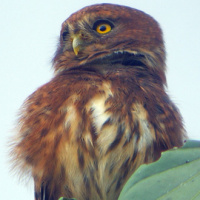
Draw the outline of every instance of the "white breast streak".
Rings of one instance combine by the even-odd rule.
[[[93,111],[92,115],[93,117],[93,121],[96,128],[97,134],[100,131],[102,126],[110,116],[110,114],[106,113],[106,108],[107,110],[105,103],[108,98],[113,95],[110,88],[111,88],[110,84],[106,82],[104,82],[102,86],[102,89],[105,93],[101,95],[99,95],[90,102],[90,107],[91,107]]]
[[[139,151],[143,149],[144,145],[150,145],[155,138],[155,134],[153,129],[151,125],[148,121],[147,118],[148,114],[147,112],[141,104],[135,104],[134,107],[134,114],[138,119],[140,125],[140,129],[141,135],[138,145],[138,149]]]
[[[93,117],[93,121],[96,128],[97,133],[99,133],[103,124],[107,121],[110,116],[108,113],[106,113],[105,103],[106,99],[104,98],[100,98],[102,99],[97,99],[93,102],[92,103],[91,107],[93,111],[92,115]]]

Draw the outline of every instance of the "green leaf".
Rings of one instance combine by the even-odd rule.
[[[60,197],[59,200],[77,200],[74,198],[70,198]]]
[[[200,141],[191,141],[193,140],[185,142],[187,143],[181,148],[171,150],[164,152],[159,160],[153,163],[146,165],[142,165],[130,178],[124,187],[120,195],[118,200],[176,200],[196,200],[200,199]]]

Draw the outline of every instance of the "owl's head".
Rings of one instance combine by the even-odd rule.
[[[57,72],[77,68],[83,68],[87,65],[88,68],[102,64],[100,68],[107,65],[106,63],[113,66],[113,71],[115,67],[114,63],[120,63],[125,65],[136,66],[136,65],[147,66],[156,70],[161,70],[164,74],[165,66],[165,53],[162,35],[162,32],[158,24],[153,18],[141,11],[129,7],[110,4],[100,4],[86,7],[71,15],[62,25],[59,45],[54,58],[54,67]]]

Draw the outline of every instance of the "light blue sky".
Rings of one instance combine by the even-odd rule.
[[[16,119],[18,110],[21,105],[27,96],[32,93],[35,89],[49,80],[52,76],[53,72],[51,69],[51,59],[56,49],[57,40],[59,35],[61,24],[69,15],[83,7],[91,4],[107,2],[125,5],[142,10],[154,17],[160,24],[163,30],[166,45],[167,55],[167,64],[168,68],[167,75],[169,93],[174,102],[177,104],[184,118],[186,128],[190,137],[196,139],[200,139],[200,104],[199,100],[200,96],[200,67],[199,63],[200,53],[200,0],[194,0],[187,1],[181,0],[169,0],[165,1],[157,0],[140,0],[92,1],[86,0],[82,1],[78,0],[36,0],[32,1],[20,0],[2,0],[0,7],[0,35],[0,92],[1,96],[0,101],[0,128],[1,132],[0,137],[0,199],[33,200],[33,186],[32,182],[23,184],[19,184],[17,177],[12,175],[9,171],[8,157],[6,153],[8,152],[7,143],[8,139],[13,133],[14,124]]]

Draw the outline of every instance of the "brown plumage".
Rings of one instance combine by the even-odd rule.
[[[50,82],[42,86],[29,96],[22,108],[19,124],[19,135],[15,142],[12,152],[15,163],[23,173],[30,173],[35,183],[35,200],[57,200],[60,196],[74,197],[80,200],[106,200],[117,199],[123,186],[132,173],[143,163],[149,163],[158,159],[162,151],[175,147],[180,147],[183,143],[185,136],[181,115],[176,107],[169,98],[165,90],[166,85],[165,70],[165,52],[161,30],[157,22],[150,16],[138,10],[123,6],[107,4],[88,6],[70,16],[62,25],[59,45],[53,60],[55,75]]]

